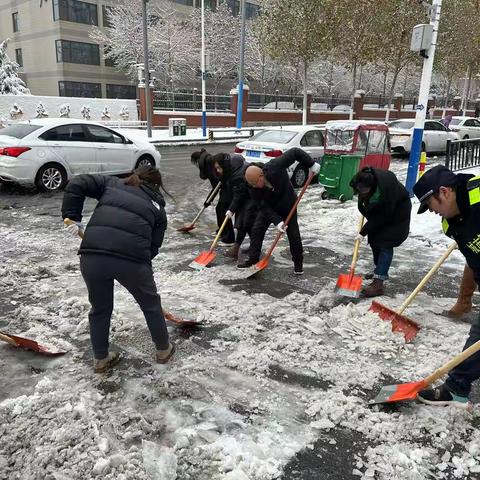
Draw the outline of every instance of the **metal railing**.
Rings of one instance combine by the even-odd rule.
[[[153,91],[153,104],[154,110],[175,110],[199,112],[202,110],[202,98],[201,94],[197,89],[193,89],[193,91]],[[229,112],[231,99],[230,94],[206,94],[206,103],[207,111],[212,111]]]
[[[452,170],[460,170],[478,166],[480,165],[480,139],[469,139],[467,140],[461,140],[447,141],[445,166]]]

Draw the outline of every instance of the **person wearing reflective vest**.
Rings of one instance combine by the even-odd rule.
[[[423,213],[428,210],[441,216],[444,233],[455,240],[460,251],[465,257],[467,265],[472,269],[477,286],[480,281],[480,176],[475,176],[471,174],[455,174],[446,167],[440,165],[434,167],[426,172],[413,187],[413,191],[420,202],[419,214]],[[424,390],[419,393],[418,398],[421,402],[433,405],[453,405],[467,410],[472,406],[468,400],[472,383],[480,377],[480,352],[477,352],[449,372],[448,378],[443,385],[433,389]],[[467,341],[464,346],[464,350],[480,339],[480,316],[472,323]]]

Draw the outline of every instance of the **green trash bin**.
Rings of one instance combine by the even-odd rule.
[[[322,199],[334,198],[338,199],[342,202],[353,199],[353,190],[349,185],[351,180],[358,170],[359,165],[363,157],[359,155],[325,154],[323,158],[319,175],[319,183],[325,187],[325,191],[322,194]]]

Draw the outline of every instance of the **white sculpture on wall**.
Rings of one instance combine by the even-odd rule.
[[[15,120],[19,118],[23,115],[23,110],[15,103],[14,103],[10,111],[10,115],[11,119]]]
[[[48,113],[45,108],[42,102],[39,102],[38,106],[37,104],[36,113],[37,113],[35,118],[41,118],[48,117]]]
[[[111,119],[111,115],[109,111],[107,106],[105,106],[102,112],[101,119],[104,120],[109,120]]]
[[[91,116],[90,115],[90,106],[86,105],[83,105],[81,109],[81,113],[83,118],[87,120],[90,120]]]
[[[68,104],[62,104],[60,107],[60,117],[63,118],[69,118],[70,111],[70,104],[66,103]]]
[[[120,117],[125,121],[129,119],[129,111],[127,107],[126,106],[122,106],[121,110],[119,114]]]

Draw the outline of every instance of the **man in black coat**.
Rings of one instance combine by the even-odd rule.
[[[235,217],[235,227],[237,231],[234,245],[224,253],[226,256],[231,258],[238,259],[239,250],[241,245],[247,234],[251,235],[251,230],[256,217],[257,209],[256,203],[251,199],[248,190],[248,186],[245,180],[244,174],[248,165],[240,154],[232,154],[220,153],[213,156],[214,167],[222,183],[222,188],[224,188],[232,199],[225,214],[231,218]]]
[[[315,175],[321,167],[306,152],[298,148],[292,148],[282,155],[264,164],[259,163],[253,164],[245,170],[245,178],[249,186],[250,195],[257,205],[259,210],[252,228],[251,239],[248,259],[238,264],[238,268],[247,268],[258,262],[265,234],[270,224],[276,225],[278,232],[287,233],[290,246],[290,250],[294,264],[294,274],[303,275],[303,247],[297,219],[297,213],[295,212],[286,229],[284,221],[295,203],[297,197],[286,170],[296,161],[308,169]]]
[[[364,296],[371,297],[378,296],[384,294],[384,281],[388,279],[388,273],[393,257],[393,248],[399,246],[407,239],[409,232],[411,209],[411,202],[408,192],[391,171],[369,167],[365,167],[352,178],[350,185],[358,195],[358,209],[367,220],[357,238],[360,241],[367,237],[373,254],[375,268],[372,276],[367,274],[366,278],[373,278],[372,283],[363,290]]]
[[[89,315],[90,334],[94,356],[94,371],[99,374],[117,363],[120,357],[118,353],[109,351],[109,331],[114,302],[114,279],[130,292],[142,310],[153,341],[156,346],[156,361],[164,364],[173,354],[175,347],[170,342],[159,295],[153,278],[152,261],[162,244],[167,224],[164,199],[159,190],[162,186],[161,174],[155,167],[139,167],[131,176],[124,180],[112,176],[96,175],[80,175],[72,179],[66,187],[62,208],[62,217],[76,222],[66,228],[74,236],[83,236],[79,251],[81,272],[87,286],[91,308]],[[95,198],[98,202],[86,229],[81,223],[83,206],[86,197]]]
[[[207,198],[208,198],[215,188],[220,180],[214,166],[213,157],[203,148],[199,151],[193,152],[191,156],[191,163],[195,165],[199,168],[199,175],[202,180],[206,180],[208,179],[212,187],[212,189]],[[219,199],[216,206],[217,225],[219,229],[225,218],[226,213],[232,199],[231,194],[222,182],[220,189]],[[235,236],[233,224],[231,220],[229,220],[226,225],[222,234],[221,240],[224,244],[229,245],[233,244],[235,240]],[[204,202],[204,206],[208,208],[215,197],[208,202]]]

